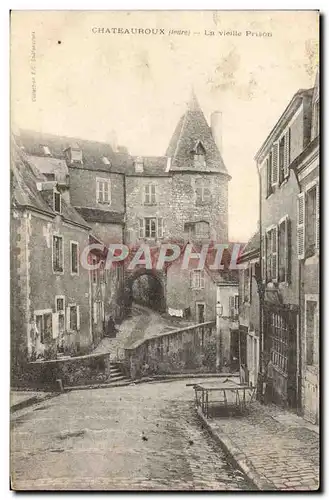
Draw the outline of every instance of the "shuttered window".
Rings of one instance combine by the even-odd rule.
[[[285,134],[284,139],[284,178],[286,178],[289,176],[290,158],[290,129],[289,127]]]
[[[139,219],[139,238],[144,238],[144,219]]]
[[[262,275],[262,281],[265,282],[266,280],[266,236],[265,238],[263,235],[261,244],[262,258],[262,267],[261,271]]]
[[[283,220],[280,221],[278,229],[278,277],[280,282],[290,283],[291,277],[291,224],[290,220],[287,215]]]
[[[158,238],[162,238],[163,236],[163,220],[162,218],[158,218],[157,221],[157,234]]]
[[[277,237],[278,231],[276,226],[269,229],[266,233],[266,281],[276,281],[278,276],[278,262],[277,241]]]
[[[71,331],[76,331],[80,330],[80,313],[79,306],[75,304],[72,304],[68,306],[67,311],[67,329]]]
[[[297,201],[297,253],[298,259],[304,259],[305,233],[305,193],[299,193]]]
[[[274,186],[278,184],[278,166],[279,168],[278,161],[278,145],[276,142],[273,146],[272,151],[272,186]]]
[[[320,189],[319,182],[317,182],[316,189],[316,243],[316,249],[319,250],[320,248]]]

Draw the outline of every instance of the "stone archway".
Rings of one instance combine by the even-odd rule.
[[[139,303],[159,312],[163,312],[166,310],[165,289],[165,276],[162,272],[158,272],[154,270],[150,270],[142,268],[144,269],[139,269],[126,276],[125,287],[125,303],[127,312],[131,311],[131,306],[133,302]]]

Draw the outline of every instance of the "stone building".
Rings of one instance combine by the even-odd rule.
[[[310,141],[296,159],[292,162],[291,167],[297,177],[300,191],[298,195],[297,234],[297,250],[299,263],[300,281],[300,369],[301,387],[301,408],[306,419],[314,423],[319,423],[319,399],[320,389],[319,366],[320,361],[319,352],[319,329],[320,325],[319,314],[320,240],[320,209],[319,205],[320,193],[320,162],[319,151],[320,129],[319,96],[319,75],[318,73],[312,97],[311,134]]]
[[[302,316],[304,308],[301,303],[301,293],[300,286],[303,279],[300,262],[301,256],[300,236],[301,228],[301,214],[297,201],[301,199],[299,181],[293,166],[299,163],[304,151],[308,148],[311,140],[312,118],[312,104],[314,93],[314,88],[307,90],[299,90],[293,97],[259,150],[255,157],[260,177],[260,247],[262,264],[261,269],[261,279],[264,290],[264,302],[261,306],[263,314],[263,347],[264,359],[270,360],[268,367],[268,375],[273,384],[272,397],[273,401],[295,408],[300,408],[302,387],[301,372],[302,362],[301,358],[302,348]]]
[[[257,231],[245,246],[240,256],[239,263],[242,268],[239,272],[239,296],[238,300],[239,318],[240,348],[240,367],[243,380],[253,386],[257,386],[258,369],[259,371],[260,339],[260,309],[258,285],[257,281],[259,273],[259,266],[260,248],[259,231]]]
[[[45,197],[44,191],[50,186],[50,202],[60,196],[63,201],[62,205],[69,213],[76,233],[80,224],[84,232],[83,241],[72,234],[72,245],[63,245],[66,252],[77,241],[81,252],[91,242],[104,245],[104,251],[91,251],[89,259],[100,267],[97,271],[88,273],[80,267],[80,273],[77,278],[64,274],[62,280],[68,279],[73,287],[74,280],[89,280],[87,290],[80,286],[81,298],[80,313],[85,315],[84,302],[89,309],[88,320],[83,317],[83,329],[88,327],[89,345],[94,345],[102,336],[105,324],[110,315],[117,319],[121,319],[130,306],[133,295],[143,292],[144,299],[148,295],[150,304],[163,311],[176,302],[186,302],[186,284],[180,271],[178,275],[169,275],[166,270],[146,269],[140,266],[130,271],[126,263],[109,270],[104,268],[108,245],[112,243],[126,243],[132,256],[140,244],[146,243],[154,250],[163,242],[177,242],[183,245],[189,241],[194,243],[227,242],[228,232],[228,182],[230,178],[223,161],[220,151],[221,144],[220,113],[214,112],[209,126],[196,98],[193,94],[173,134],[165,155],[157,157],[135,157],[130,155],[126,148],[111,144],[21,130],[16,139],[19,150],[25,157],[36,178],[43,178],[42,189],[38,196]],[[200,308],[191,303],[192,319],[197,320],[212,316],[216,297],[216,287],[212,280],[208,288],[199,293]],[[51,289],[52,278],[44,277],[44,289]],[[40,233],[35,239],[44,238],[44,229],[40,226]],[[55,219],[59,225],[65,219],[57,215]],[[40,246],[43,261],[45,249]],[[201,313],[201,302],[206,306]],[[133,283],[141,278],[143,283]],[[155,289],[158,299],[154,301]],[[57,293],[66,297],[66,292]]]
[[[67,353],[85,352],[92,344],[89,292],[90,288],[89,273],[79,264],[79,252],[88,244],[89,226],[74,208],[68,203],[66,180],[48,179],[36,169],[13,140],[11,164],[11,318],[12,324],[11,341],[12,367],[17,376],[20,368],[28,359],[56,357],[58,352]]]

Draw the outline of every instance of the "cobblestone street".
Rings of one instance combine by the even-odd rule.
[[[293,491],[317,490],[319,486],[319,428],[293,413],[281,409],[275,405],[265,406],[255,401],[245,417],[217,418],[209,419],[207,423],[214,434],[227,444],[236,459],[249,464],[248,469],[256,473],[259,485],[263,491],[273,489]]]
[[[242,474],[228,463],[223,452],[216,446],[207,432],[202,427],[195,414],[192,387],[185,387],[189,380],[171,382],[134,385],[119,388],[77,391],[64,394],[43,403],[15,413],[12,418],[12,484],[15,489],[53,489],[134,490],[138,489],[167,490],[244,490],[253,488]]]

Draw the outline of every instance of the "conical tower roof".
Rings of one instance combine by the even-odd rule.
[[[186,111],[179,120],[166,152],[166,156],[172,157],[172,164],[171,171],[196,171],[193,159],[193,153],[198,143],[201,143],[205,151],[205,157],[206,161],[204,166],[198,166],[197,170],[200,171],[228,174],[221,155],[217,147],[210,128],[200,106],[194,91],[192,90]]]

